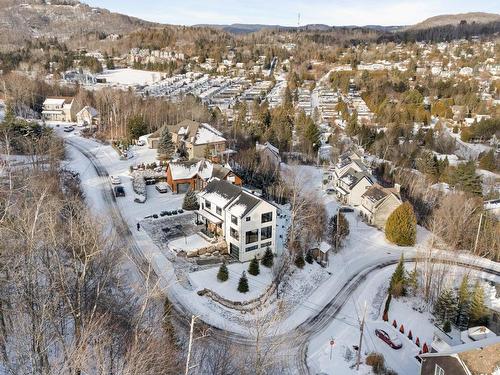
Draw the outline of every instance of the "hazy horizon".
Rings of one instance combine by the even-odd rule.
[[[235,23],[252,24],[278,24],[284,26],[297,26],[298,16],[300,12],[300,24],[322,24],[343,26],[348,25],[376,25],[389,26],[414,24],[436,15],[476,12],[500,13],[500,1],[495,4],[491,1],[479,0],[472,3],[468,1],[438,0],[407,1],[387,0],[383,1],[367,0],[350,1],[346,0],[287,0],[266,1],[262,0],[234,1],[226,0],[171,0],[167,2],[150,0],[136,1],[112,0],[84,0],[85,3],[154,22],[183,25],[208,24],[231,24]]]

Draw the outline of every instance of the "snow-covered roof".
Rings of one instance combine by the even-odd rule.
[[[197,161],[181,162],[172,162],[169,164],[170,172],[172,176],[173,180],[189,179],[193,178],[198,174],[202,179],[206,180],[212,177],[213,169],[213,165],[210,161],[202,160]]]
[[[197,145],[209,144],[210,143],[224,142],[225,140],[220,132],[208,124],[204,123],[198,127],[198,131],[194,137],[194,144]]]
[[[90,106],[86,106],[76,114],[78,115],[76,116],[83,114],[84,112],[88,112],[92,117],[94,117],[98,116],[99,113],[98,113],[97,109],[94,108]]]

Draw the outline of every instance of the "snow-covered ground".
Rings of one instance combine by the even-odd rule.
[[[0,122],[2,122],[5,116],[5,105],[3,101],[4,100],[0,100]]]
[[[272,273],[270,268],[260,265],[260,274],[256,276],[250,275],[248,272],[249,261],[245,263],[234,263],[227,265],[229,273],[229,278],[226,282],[221,282],[217,280],[218,267],[214,267],[209,269],[196,272],[189,274],[189,278],[193,286],[197,291],[206,288],[213,291],[227,299],[234,301],[248,301],[261,295],[271,283],[272,279]],[[244,270],[248,279],[249,293],[241,293],[237,291],[239,280]]]
[[[148,71],[126,68],[123,69],[107,70],[97,76],[97,78],[102,79],[106,79],[106,83],[109,84],[127,85],[131,86],[138,85],[146,85],[154,83],[160,81],[162,77],[161,73],[157,72]]]

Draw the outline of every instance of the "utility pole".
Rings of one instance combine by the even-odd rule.
[[[365,301],[365,303],[362,321],[360,327],[360,334],[357,359],[356,368],[356,372],[357,370],[358,372],[360,363],[362,346],[363,334],[367,306]]]
[[[479,238],[481,226],[482,224],[483,214],[481,214],[476,237],[475,241],[474,250],[474,254],[476,254],[477,246]]]
[[[192,348],[193,339],[194,325],[196,317],[197,316],[192,315],[191,319],[190,328],[190,335],[188,349],[187,357],[186,362],[185,375],[188,375],[190,367],[190,359]]]

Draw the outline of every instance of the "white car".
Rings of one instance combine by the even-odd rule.
[[[119,176],[110,176],[110,180],[113,185],[119,185],[121,182],[121,180]]]
[[[139,139],[136,144],[138,146],[144,146],[146,144],[145,140],[141,139]]]
[[[65,131],[63,132],[70,132],[74,131],[74,127],[69,125],[67,126],[65,126],[63,130]]]
[[[146,201],[146,197],[144,195],[140,194],[136,194],[134,198],[134,202],[139,203],[145,203]]]

